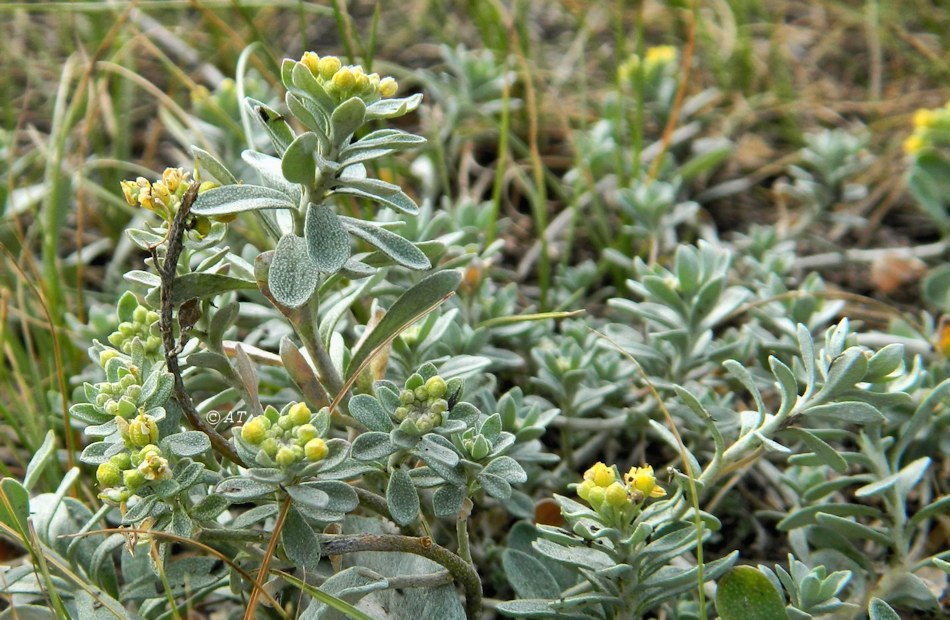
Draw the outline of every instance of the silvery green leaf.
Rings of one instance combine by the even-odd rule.
[[[335,192],[355,195],[375,201],[410,215],[416,215],[420,212],[415,202],[404,193],[400,187],[377,179],[347,179],[339,178],[340,184],[334,187]]]
[[[307,250],[311,261],[321,272],[332,273],[340,270],[350,257],[350,245],[349,238],[341,223],[340,219],[329,205],[318,205],[311,203],[307,209],[304,232],[307,245]]]
[[[527,475],[521,465],[511,457],[501,456],[491,461],[482,471],[482,473],[495,475],[507,481],[512,484],[519,484],[527,481]]]
[[[324,113],[315,102],[305,97],[295,94],[291,91],[288,91],[285,96],[285,102],[292,115],[298,119],[306,128],[321,136],[326,126]]]
[[[23,487],[29,491],[32,490],[45,468],[54,457],[55,438],[55,434],[53,430],[49,430],[46,435],[42,444],[36,451],[30,460],[26,470],[23,482]]]
[[[329,501],[329,496],[323,491],[310,485],[304,484],[287,486],[286,485],[285,489],[290,497],[294,500],[294,504],[299,508],[304,509],[314,509],[318,510],[327,508]]]
[[[282,192],[267,187],[252,185],[228,185],[208,190],[198,195],[192,208],[193,214],[209,217],[262,209],[293,209],[297,207],[287,195]]]
[[[426,143],[426,138],[397,129],[381,129],[372,132],[345,147],[341,152],[341,162],[361,152],[385,150],[390,152],[409,148]]]
[[[281,159],[281,170],[284,177],[289,182],[306,186],[312,185],[315,181],[317,170],[314,156],[319,146],[318,136],[312,132],[306,132],[299,135],[289,146]]]
[[[780,414],[788,413],[796,403],[798,395],[798,387],[797,380],[792,370],[780,360],[773,356],[769,356],[768,360],[770,369],[777,380],[781,395]]]
[[[371,592],[386,589],[390,583],[386,578],[363,566],[353,566],[333,575],[320,585],[320,592],[351,604],[355,603]],[[342,620],[350,617],[315,597],[298,620]]]
[[[11,607],[0,613],[0,620],[57,620],[57,616],[48,608],[35,605],[18,604],[15,608]]]
[[[153,509],[157,507],[158,499],[157,495],[151,495],[141,498],[122,516],[122,523],[135,523],[149,516],[153,516]],[[164,503],[160,507],[165,508]]]
[[[416,109],[422,101],[422,94],[418,93],[404,98],[381,99],[366,107],[366,116],[368,120],[385,119],[400,117]]]
[[[378,400],[368,395],[360,394],[351,398],[349,405],[349,410],[351,415],[371,431],[378,431],[387,433],[392,430],[393,426],[389,416],[382,407]]]
[[[449,484],[445,484],[435,491],[432,498],[435,517],[445,518],[457,516],[462,509],[466,495],[464,487]],[[413,476],[413,480],[418,482],[417,478]]]
[[[873,483],[861,487],[855,491],[855,496],[861,498],[879,496],[891,488],[896,486],[900,497],[906,497],[909,493],[919,482],[931,463],[931,459],[927,457],[921,457],[895,473]]]
[[[393,470],[386,489],[386,498],[392,517],[397,524],[405,526],[415,522],[418,516],[420,506],[418,493],[407,472],[401,468]]]
[[[910,518],[909,525],[913,527],[927,519],[943,513],[950,513],[950,495],[945,495],[942,497],[938,498],[921,509]]]
[[[813,505],[790,511],[788,515],[777,524],[777,528],[781,531],[788,531],[814,523],[816,514],[823,513],[841,516],[862,516],[874,518],[880,516],[881,512],[876,508],[859,504],[835,503],[822,503],[824,504]]]
[[[350,233],[375,247],[401,265],[411,269],[420,270],[431,269],[431,264],[428,258],[412,243],[399,235],[377,225],[341,215],[340,219],[345,227]]]
[[[284,551],[290,561],[308,571],[316,571],[320,562],[320,543],[317,535],[297,508],[291,507],[287,514],[283,527],[280,533]]]
[[[862,425],[882,423],[885,419],[882,413],[871,404],[859,401],[843,401],[808,407],[803,411],[802,415],[826,418],[842,422]]]
[[[594,617],[586,614],[569,613],[555,610],[551,605],[554,601],[538,599],[518,599],[520,600],[505,601],[498,604],[495,609],[504,615],[516,618],[539,618],[565,620],[589,620]]]
[[[263,496],[272,493],[276,490],[278,485],[274,483],[267,483],[243,477],[233,477],[221,481],[215,488],[214,492],[230,500],[234,503],[238,503]]]
[[[797,325],[797,336],[802,362],[804,366],[806,374],[806,382],[810,389],[814,387],[817,377],[817,371],[816,367],[814,341],[806,325],[800,324]]]
[[[288,182],[282,171],[282,159],[252,150],[244,150],[241,155],[243,160],[255,169],[259,174],[264,185],[270,187],[288,195],[292,201],[299,205],[301,198],[301,188],[295,183]]]
[[[221,495],[213,494],[209,494],[202,498],[191,510],[191,516],[198,521],[214,521],[223,512],[227,509],[230,502]]]
[[[451,442],[443,437],[433,433],[428,433],[422,437],[422,439],[417,445],[413,452],[429,464],[433,459],[450,467],[454,467],[459,461],[459,456]]]
[[[351,359],[346,368],[345,375],[348,379],[375,350],[418,319],[419,315],[441,302],[445,298],[455,291],[461,281],[461,272],[449,270],[430,275],[405,292],[396,300],[382,319],[364,340],[360,346],[353,351]]]
[[[852,347],[835,357],[830,365],[824,385],[815,397],[815,401],[820,403],[832,400],[842,392],[853,388],[855,384],[861,381],[867,373],[868,361],[864,354],[864,351],[857,347]]]
[[[485,492],[489,495],[498,499],[504,500],[510,497],[512,491],[510,483],[498,476],[481,472],[476,476],[476,480]]]
[[[785,605],[784,598],[771,581],[760,571],[750,566],[738,566],[727,573],[719,580],[716,596],[716,608],[722,620],[732,620],[785,618]]]
[[[98,465],[108,461],[114,455],[125,450],[125,445],[121,442],[110,443],[106,442],[94,442],[85,447],[79,458],[81,462],[91,465]]]
[[[642,613],[680,593],[696,586],[698,567],[695,566],[687,570],[674,566],[667,566],[662,569],[643,582],[643,586],[655,592],[644,598],[638,608],[638,612]],[[734,551],[728,555],[703,565],[703,578],[708,581],[716,580],[734,564],[739,555],[739,551]]]
[[[196,146],[192,146],[191,150],[196,162],[196,167],[202,181],[212,180],[221,185],[230,185],[239,183],[237,178],[216,158],[210,153]]]
[[[331,132],[331,142],[339,148],[346,143],[355,132],[364,122],[366,110],[365,103],[358,97],[353,97],[338,105],[332,113],[330,118]]]
[[[269,503],[254,507],[238,515],[230,525],[236,529],[243,529],[276,515],[278,511],[278,506],[273,503]]]
[[[756,403],[757,411],[761,413],[765,412],[765,408],[760,391],[756,385],[751,374],[744,366],[735,360],[730,359],[724,361],[722,364],[731,375],[736,379],[749,391]]]
[[[245,102],[251,111],[253,117],[257,119],[267,133],[279,155],[283,153],[295,137],[294,131],[287,122],[285,117],[263,103],[251,98],[246,98]]]
[[[168,436],[162,439],[161,444],[162,449],[166,450],[179,457],[189,457],[196,456],[205,452],[211,448],[210,441],[205,433],[198,431],[185,431]]]
[[[904,359],[904,345],[897,343],[891,343],[882,348],[873,355],[868,361],[868,368],[865,380],[871,382],[881,381],[900,367]]]
[[[824,463],[840,474],[844,474],[848,470],[848,465],[839,452],[816,435],[806,430],[792,427],[785,430],[784,432],[803,441],[812,452]]]
[[[218,273],[193,272],[177,277],[174,281],[171,300],[173,304],[179,304],[190,299],[201,299],[214,296],[225,292],[237,290],[249,290],[257,288],[255,282]]]
[[[194,524],[191,518],[185,512],[183,509],[178,509],[173,511],[172,518],[169,530],[176,535],[185,538],[190,538],[194,533]]]
[[[147,287],[152,288],[161,286],[161,278],[156,274],[141,270],[132,270],[125,273],[123,277],[129,282],[141,284]]]
[[[7,477],[0,480],[0,493],[3,499],[0,503],[0,522],[22,535],[28,535],[29,530],[27,520],[30,515],[30,498],[29,491],[15,479]]]
[[[834,530],[839,533],[848,538],[855,539],[861,541],[866,540],[875,542],[880,545],[887,547],[893,542],[891,537],[888,534],[855,521],[833,515],[822,513],[818,513],[815,518],[816,524]]]
[[[293,64],[289,74],[292,79],[292,86],[289,87],[311,99],[320,106],[324,113],[333,109],[335,102],[329,95],[307,66],[297,62]]]
[[[304,239],[293,234],[288,234],[281,238],[275,249],[268,276],[268,286],[276,301],[285,306],[292,308],[299,307],[308,301],[316,288],[319,277],[319,270],[312,262],[307,251],[307,243]]]
[[[328,500],[325,509],[331,511],[343,513],[354,511],[359,504],[359,499],[357,493],[353,490],[352,486],[344,482],[331,480],[320,480],[312,483],[305,483],[299,486],[306,487],[311,487],[321,491],[327,496]]]
[[[875,597],[871,599],[868,609],[869,619],[872,620],[901,620],[900,616],[884,601]]]
[[[351,453],[352,457],[357,460],[366,461],[374,460],[384,458],[396,451],[396,447],[392,443],[390,439],[389,433],[383,432],[370,431],[361,434],[355,438],[352,444]]]
[[[509,548],[505,550],[502,556],[502,565],[509,582],[520,599],[553,599],[560,597],[560,588],[554,578],[543,564],[539,560],[524,552]]]
[[[593,547],[583,545],[581,541],[577,541],[579,546],[564,546],[543,538],[539,538],[532,543],[533,548],[543,555],[556,561],[585,569],[598,570],[607,569],[616,565],[612,558],[605,552]]]

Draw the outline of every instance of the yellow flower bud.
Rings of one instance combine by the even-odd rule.
[[[119,356],[118,352],[112,349],[106,349],[101,351],[99,355],[99,362],[101,367],[104,368],[109,360]]]
[[[115,465],[110,462],[106,462],[99,465],[96,472],[96,477],[98,482],[101,487],[112,487],[118,485],[122,479],[122,475],[120,471]]]
[[[307,442],[317,437],[317,430],[313,425],[308,423],[297,427],[296,434],[298,441],[301,445],[306,445]]]
[[[340,59],[335,56],[326,56],[319,59],[318,66],[319,75],[325,80],[331,80],[337,72],[341,69],[342,65]]]
[[[296,461],[296,456],[291,448],[283,445],[277,452],[275,459],[280,467],[287,468],[293,465]]]
[[[325,441],[320,438],[313,438],[306,443],[304,450],[307,459],[314,462],[323,460],[328,453],[328,448]]]
[[[596,486],[592,481],[588,480],[584,480],[577,488],[577,494],[581,499],[588,500],[591,489]]]
[[[143,413],[138,416],[129,422],[128,433],[130,442],[137,447],[143,447],[158,441],[158,428],[154,418]]]
[[[259,444],[265,439],[267,431],[267,427],[260,416],[251,419],[242,426],[241,435],[244,440],[249,443],[255,445]]]
[[[607,487],[616,480],[616,474],[613,467],[609,467],[602,462],[598,462],[584,473],[584,479],[592,482],[599,487]]]
[[[319,63],[320,59],[318,54],[307,50],[299,61],[306,66],[315,76],[319,71]]]
[[[147,482],[146,476],[137,469],[129,469],[123,472],[123,484],[131,491],[135,491]]]
[[[343,67],[332,76],[331,84],[337,89],[342,92],[348,92],[355,86],[356,80],[353,70],[348,67]]]
[[[605,488],[597,486],[595,486],[590,489],[587,500],[593,508],[597,509],[604,503],[606,496]]]
[[[131,206],[137,206],[138,203],[137,198],[139,187],[134,181],[121,181],[120,184],[126,202]]]
[[[290,419],[294,426],[298,426],[309,423],[311,418],[311,412],[305,403],[300,402],[293,405],[288,412]]]
[[[378,91],[381,97],[386,98],[392,97],[396,94],[398,87],[396,80],[387,76],[379,81]]]
[[[617,508],[621,508],[629,504],[629,500],[626,487],[619,482],[614,482],[605,489],[605,498],[607,503],[611,506]]]
[[[446,382],[441,376],[433,376],[425,382],[425,389],[429,396],[436,399],[441,398],[445,395],[446,389]]]

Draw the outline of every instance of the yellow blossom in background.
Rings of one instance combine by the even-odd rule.
[[[656,46],[648,48],[645,55],[645,62],[647,66],[672,62],[676,61],[678,54],[678,50],[672,46],[665,45],[663,46]]]
[[[913,123],[916,128],[928,128],[933,126],[936,122],[938,118],[937,111],[928,109],[918,109],[913,116]]]
[[[904,152],[910,155],[915,155],[923,149],[924,141],[920,136],[915,134],[910,136],[904,141],[903,146]]]

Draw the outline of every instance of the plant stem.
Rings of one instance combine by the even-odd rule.
[[[172,319],[173,312],[172,291],[176,274],[178,261],[183,248],[182,238],[185,231],[185,221],[198,194],[199,182],[194,181],[183,197],[181,205],[170,226],[167,238],[167,248],[164,262],[159,262],[157,248],[153,247],[151,251],[154,264],[159,273],[161,285],[159,327],[161,333],[167,369],[174,377],[174,391],[173,396],[181,408],[190,426],[208,436],[214,450],[234,463],[243,466],[243,462],[232,445],[200,416],[196,410],[189,394],[185,388],[178,361],[179,344],[175,341]]]

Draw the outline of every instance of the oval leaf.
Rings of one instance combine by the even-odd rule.
[[[308,301],[316,287],[319,277],[319,272],[317,268],[311,261],[307,252],[307,244],[302,238],[292,234],[288,234],[281,238],[275,249],[268,276],[268,286],[275,300],[285,306],[292,308],[299,307]]]
[[[387,502],[393,519],[400,525],[409,525],[417,519],[420,506],[418,493],[407,472],[402,469],[396,469],[391,476],[386,491]]]
[[[338,217],[328,205],[318,205],[311,203],[308,208],[305,224],[305,235],[307,248],[311,262],[322,272],[334,273],[343,267],[350,256],[350,245],[349,238]]]
[[[740,566],[732,569],[719,580],[716,596],[716,608],[722,620],[782,620],[786,619],[785,604],[783,598],[769,579],[757,569],[747,566]]]

